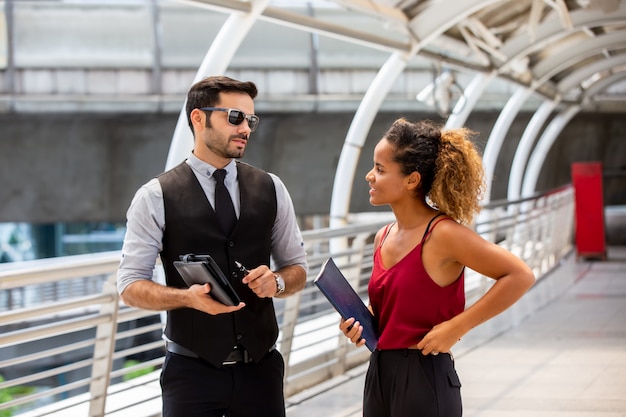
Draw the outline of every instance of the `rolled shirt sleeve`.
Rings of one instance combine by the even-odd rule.
[[[275,174],[270,174],[274,181],[276,190],[277,206],[277,214],[272,233],[272,258],[275,264],[276,269],[291,265],[299,265],[308,273],[308,267],[304,243],[301,231],[298,226],[297,219],[291,198],[283,182]]]
[[[156,262],[162,247],[162,239],[165,228],[165,220],[163,198],[161,187],[156,178],[148,182],[137,191],[127,211],[127,218],[126,231],[122,251],[122,256],[118,270],[117,279],[117,290],[121,295],[126,287],[137,280],[144,279],[153,280]]]

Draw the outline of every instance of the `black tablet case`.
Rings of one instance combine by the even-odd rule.
[[[226,277],[213,258],[209,255],[202,255],[189,254],[180,256],[181,261],[175,261],[174,265],[187,285],[210,283],[211,287],[210,295],[217,300],[226,305],[231,306],[237,306],[240,302],[240,298]]]
[[[363,331],[361,336],[365,339],[367,348],[372,351],[376,348],[378,340],[378,327],[376,319],[371,313],[360,297],[350,284],[330,257],[322,266],[320,271],[314,282],[315,284],[339,313],[344,320],[353,317],[363,326]]]

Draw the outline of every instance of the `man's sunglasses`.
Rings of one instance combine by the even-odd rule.
[[[238,126],[246,120],[251,131],[255,131],[259,124],[260,120],[258,116],[254,115],[248,115],[240,110],[236,109],[221,108],[215,107],[203,107],[199,110],[208,111],[218,111],[227,112],[228,116],[227,119],[228,123],[234,126]]]

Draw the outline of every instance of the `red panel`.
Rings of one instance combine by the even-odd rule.
[[[603,188],[602,167],[601,162],[582,162],[573,164],[571,168],[572,182],[575,190],[576,222],[576,230],[575,237],[578,256],[587,257],[600,257],[606,260],[606,250],[604,216]]]

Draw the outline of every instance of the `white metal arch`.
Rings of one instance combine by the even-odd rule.
[[[607,70],[611,70],[615,68],[621,67],[626,65],[626,54],[617,56],[604,60],[595,62],[591,64],[578,69],[562,79],[557,85],[557,89],[562,92],[565,93],[575,88],[590,77]]]
[[[409,54],[394,53],[380,70],[372,84],[368,89],[355,114],[344,143],[335,176],[330,211],[330,227],[338,227],[346,223],[349,210],[351,191],[359,155],[376,113],[379,109],[384,99],[398,76],[405,68],[408,60],[422,48],[446,30],[463,19],[474,11],[494,2],[494,0],[472,0],[461,5],[457,2],[450,3],[449,7],[443,8],[433,5],[428,6],[420,15],[409,23],[412,33],[417,39],[417,43]]]
[[[398,53],[393,53],[383,66],[370,86],[359,106],[348,131],[340,156],[335,176],[331,200],[330,215],[330,227],[338,227],[345,224],[349,210],[350,197],[359,155],[377,111],[398,76],[406,66],[409,56]]]
[[[508,130],[518,113],[524,103],[533,91],[524,87],[518,87],[514,94],[507,102],[495,123],[487,142],[483,156],[483,163],[485,167],[485,178],[486,186],[483,201],[484,205],[490,201],[491,188],[494,178],[495,168],[500,151]]]
[[[581,109],[581,105],[575,105],[567,108],[556,116],[551,121],[538,142],[536,147],[530,157],[527,170],[522,187],[522,198],[531,196],[536,190],[536,186],[541,169],[543,166],[549,150],[560,133],[567,124]]]
[[[626,21],[626,2],[621,2],[619,9],[612,13],[608,14],[599,9],[586,10],[577,10],[570,13],[572,24],[572,29],[565,29],[560,22],[559,16],[555,13],[550,15],[537,27],[534,40],[528,33],[521,33],[504,43],[500,50],[504,55],[508,57],[507,62],[503,63],[502,68],[517,60],[522,59],[534,52],[546,48],[548,45],[557,43],[561,39],[571,33],[591,28],[608,24],[620,24]]]
[[[527,188],[524,192],[525,197],[533,192],[540,173],[541,167],[536,166],[540,157],[535,156],[534,162],[528,165],[528,180],[524,179],[523,175],[527,160],[535,140],[541,129],[558,104],[560,100],[550,100],[544,102],[540,108],[536,111],[529,123],[520,141],[513,160],[509,182],[507,197],[511,201],[521,197],[522,181],[527,182]],[[599,72],[626,64],[626,56],[622,55],[605,60],[596,62],[579,69],[565,78],[557,85],[557,89],[564,92],[568,91],[593,75]],[[598,81],[587,91],[588,95],[604,89],[622,78],[626,77],[624,74],[614,74]],[[547,151],[553,143],[546,142],[550,139],[546,139],[540,143]],[[567,122],[577,113],[572,109],[572,113]],[[593,103],[583,102],[583,106],[593,105]],[[551,141],[557,140],[555,135]]]
[[[534,155],[528,167],[527,178],[523,177],[524,169],[533,144],[541,128],[558,104],[558,100],[544,101],[540,108],[536,111],[529,123],[521,139],[515,154],[512,165],[507,196],[510,201],[521,198],[522,180],[527,188],[523,192],[523,196],[528,196],[534,192],[541,168],[538,164],[541,159],[539,153]],[[562,80],[562,83],[568,84],[573,87],[597,72],[616,67],[626,63],[626,56],[620,56],[607,60],[594,63],[572,74],[567,78]],[[615,73],[598,81],[588,88],[587,95],[591,95],[603,90],[617,81],[626,77],[626,69],[620,73]],[[537,146],[544,149],[546,154],[561,131],[556,132],[556,127],[552,127],[552,132],[541,139]],[[554,125],[563,127],[581,108],[574,106]],[[583,102],[584,106],[593,106],[592,102]],[[570,90],[567,87],[558,90]]]
[[[593,101],[593,96],[605,90],[617,82],[622,80],[626,78],[626,68],[622,68],[619,70],[617,70],[610,75],[604,78],[600,79],[593,84],[587,88],[584,94],[585,100],[584,98],[583,104],[587,106],[592,106],[596,104]]]
[[[534,153],[529,164],[525,178],[523,175],[525,166],[533,144],[541,128],[558,104],[558,100],[544,101],[540,108],[536,111],[529,123],[520,141],[513,160],[507,196],[508,200],[513,200],[531,195],[535,190],[542,166],[548,151],[564,126],[580,110],[581,106],[573,106],[561,115],[561,119],[555,118],[555,124],[550,126],[552,130],[541,138],[537,146],[540,150]],[[578,78],[580,82],[604,67],[610,68],[618,62],[626,61],[626,57],[618,57],[614,59],[597,63],[577,72],[575,77],[573,73],[571,78]],[[618,80],[626,77],[626,70],[620,73],[615,73],[598,81],[588,88],[587,94],[592,95],[612,85]],[[586,106],[592,106],[593,102],[582,102]],[[563,82],[573,83],[571,79]],[[524,188],[522,190],[522,180]]]
[[[537,137],[543,126],[558,104],[559,100],[546,100],[535,112],[528,124],[520,140],[513,159],[508,186],[507,199],[511,200],[515,200],[519,199],[527,161]]]
[[[465,89],[462,96],[456,104],[451,115],[448,118],[445,125],[446,129],[450,129],[459,128],[464,126],[469,115],[475,107],[482,94],[489,84],[494,78],[496,74],[495,70],[488,73],[478,73],[472,80]]]
[[[599,36],[582,41],[576,43],[575,47],[564,48],[560,51],[551,55],[545,59],[539,62],[533,67],[533,71],[539,80],[539,83],[542,84],[558,73],[563,71],[588,58],[601,54],[604,49],[621,49],[626,47],[626,38],[623,33],[612,33],[607,35]]]
[[[408,26],[411,32],[415,36],[422,47],[428,44],[447,30],[465,19],[475,12],[492,4],[499,0],[465,0],[463,1],[453,1],[445,2],[445,6],[437,2],[427,2],[425,9],[410,21]]]

